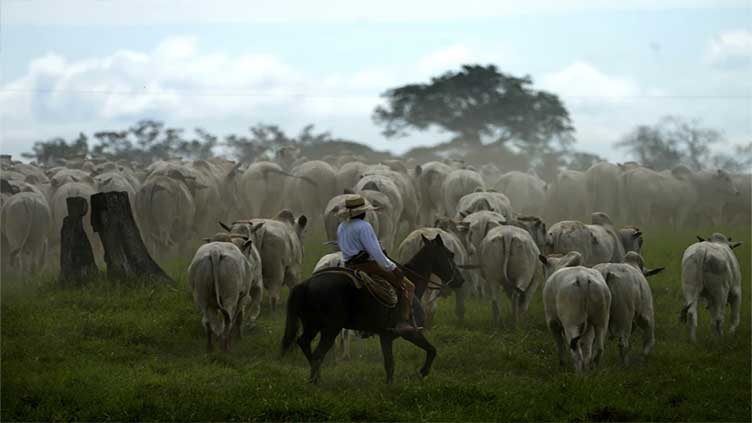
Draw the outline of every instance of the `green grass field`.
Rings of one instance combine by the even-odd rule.
[[[537,291],[526,321],[516,329],[491,330],[489,301],[471,298],[465,323],[458,326],[453,315],[454,298],[443,299],[429,338],[439,350],[431,375],[423,381],[415,376],[424,356],[420,350],[401,340],[395,343],[396,368],[394,385],[386,386],[377,338],[353,341],[353,360],[325,366],[320,387],[307,384],[308,364],[299,350],[280,360],[279,347],[284,321],[284,309],[273,314],[265,307],[257,327],[234,345],[232,353],[206,353],[203,329],[186,285],[185,272],[189,260],[171,262],[165,269],[179,281],[179,291],[135,283],[131,286],[113,286],[102,280],[79,288],[58,288],[51,277],[2,279],[2,384],[0,421],[176,421],[284,420],[439,421],[541,420],[596,421],[610,420],[751,421],[750,344],[750,228],[724,229],[725,233],[746,243],[735,251],[742,266],[744,295],[741,327],[735,335],[719,339],[711,335],[706,310],[701,310],[697,345],[689,342],[686,328],[677,322],[681,305],[680,260],[683,250],[694,241],[695,232],[672,233],[646,230],[644,254],[649,267],[666,266],[667,270],[651,279],[656,309],[656,347],[648,361],[638,357],[641,332],[633,334],[632,364],[625,368],[620,362],[616,340],[608,340],[601,368],[585,376],[576,376],[571,367],[559,368],[553,340],[544,325],[541,293]],[[306,243],[305,275],[309,274],[318,257],[326,252],[320,235],[310,234]],[[509,319],[509,303],[503,303],[504,318]]]

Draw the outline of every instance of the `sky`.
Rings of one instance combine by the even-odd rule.
[[[0,151],[15,155],[31,150],[33,142],[59,136],[71,139],[81,132],[124,129],[143,117],[157,119],[172,127],[203,128],[218,134],[244,134],[255,123],[277,124],[292,135],[311,122],[317,129],[396,153],[448,140],[452,135],[435,130],[414,133],[400,140],[386,140],[370,117],[385,90],[408,83],[422,82],[468,63],[493,64],[507,74],[532,76],[533,86],[559,95],[572,116],[578,148],[618,162],[627,158],[612,145],[637,125],[654,124],[665,114],[700,120],[702,125],[722,131],[725,141],[715,149],[730,151],[733,145],[752,142],[752,1],[665,0],[661,1],[529,0],[524,2],[469,0],[459,2],[387,0],[373,2],[134,0],[0,0]]]

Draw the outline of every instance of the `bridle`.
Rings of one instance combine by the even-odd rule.
[[[445,281],[437,282],[421,275],[415,271],[404,265],[398,262],[387,256],[397,267],[405,273],[409,273],[409,274],[422,282],[426,283],[426,289],[435,290],[442,290],[447,288],[451,288],[455,282],[459,274],[459,270],[455,266],[451,277],[449,281]]]

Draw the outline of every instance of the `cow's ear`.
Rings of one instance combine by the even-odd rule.
[[[306,227],[306,225],[308,221],[307,217],[305,215],[301,215],[297,220],[297,224],[299,225],[301,229]]]
[[[202,239],[205,243],[210,243],[211,241],[212,243],[211,238],[207,237]]]
[[[743,244],[741,241],[736,241],[738,242],[733,242],[729,244],[730,248],[733,249],[737,248],[738,247]]]
[[[549,264],[548,260],[546,256],[542,254],[539,254],[538,257],[539,261],[544,265],[548,265]]]
[[[251,233],[253,233],[257,232],[260,228],[264,226],[264,222],[260,222],[256,224],[251,226]]]
[[[701,237],[698,234],[696,237],[699,242],[704,242],[705,240],[705,239]]]
[[[657,274],[661,272],[666,269],[663,267],[657,267],[659,268],[649,269],[645,269],[643,270],[643,274],[645,277],[649,277]]]

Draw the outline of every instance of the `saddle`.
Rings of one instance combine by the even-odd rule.
[[[317,271],[313,275],[318,275],[322,273],[334,273],[347,276],[353,284],[358,290],[365,288],[376,301],[383,306],[389,308],[395,308],[398,302],[398,295],[396,291],[389,282],[382,278],[362,271],[339,267],[327,267]]]

